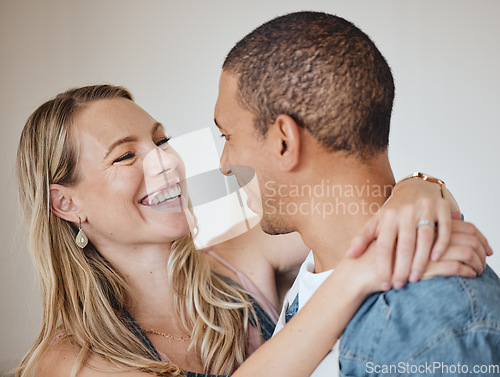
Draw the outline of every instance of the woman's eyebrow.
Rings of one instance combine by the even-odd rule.
[[[134,142],[138,139],[134,136],[128,136],[117,140],[111,144],[106,153],[104,158],[105,158],[111,153],[113,149],[122,144],[130,142]],[[153,134],[159,129],[157,128],[161,128],[164,126],[159,122],[155,122],[153,126],[151,134]]]
[[[137,141],[137,138],[133,136],[127,136],[112,143],[108,150],[107,151],[104,158],[105,158],[111,153],[113,149],[120,145],[125,143]]]

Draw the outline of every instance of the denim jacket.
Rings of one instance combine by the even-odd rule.
[[[400,290],[392,290],[372,295],[364,302],[346,328],[340,346],[340,376],[438,376],[442,375],[457,376],[500,376],[500,279],[488,266],[480,277],[472,279],[457,277],[440,277],[411,284]]]

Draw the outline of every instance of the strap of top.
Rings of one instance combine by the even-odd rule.
[[[241,283],[241,287],[249,293],[257,302],[260,306],[268,315],[275,324],[278,320],[279,314],[276,309],[269,301],[254,283],[242,272],[237,269],[228,262],[218,254],[210,248],[200,250],[209,255],[215,259],[230,270],[235,273]]]

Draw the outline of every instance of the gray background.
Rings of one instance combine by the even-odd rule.
[[[494,249],[500,249],[500,236],[496,225],[500,207],[496,194],[499,182],[498,115],[499,61],[500,1],[421,0],[417,1],[382,0],[374,1],[295,0],[279,1],[176,1],[88,0],[82,1],[28,0],[0,0],[0,126],[1,182],[0,233],[2,260],[0,266],[0,373],[13,366],[33,341],[40,325],[40,312],[37,285],[27,250],[17,202],[13,169],[18,137],[28,115],[40,104],[62,90],[79,85],[108,82],[123,85],[132,90],[138,103],[169,128],[169,134],[176,136],[212,125],[220,67],[225,56],[234,43],[255,27],[277,15],[296,10],[322,10],[340,15],[354,22],[372,37],[393,68],[397,90],[392,129],[390,156],[397,179],[415,170],[428,172],[444,179],[458,200],[467,218],[484,231]],[[488,261],[500,273],[500,257],[496,254]],[[221,140],[217,139],[216,144],[220,153]]]

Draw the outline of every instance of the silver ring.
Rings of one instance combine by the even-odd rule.
[[[427,226],[426,225],[433,227],[431,228],[435,228],[436,226],[434,222],[430,220],[422,220],[418,222],[416,228],[418,229],[423,226]]]

